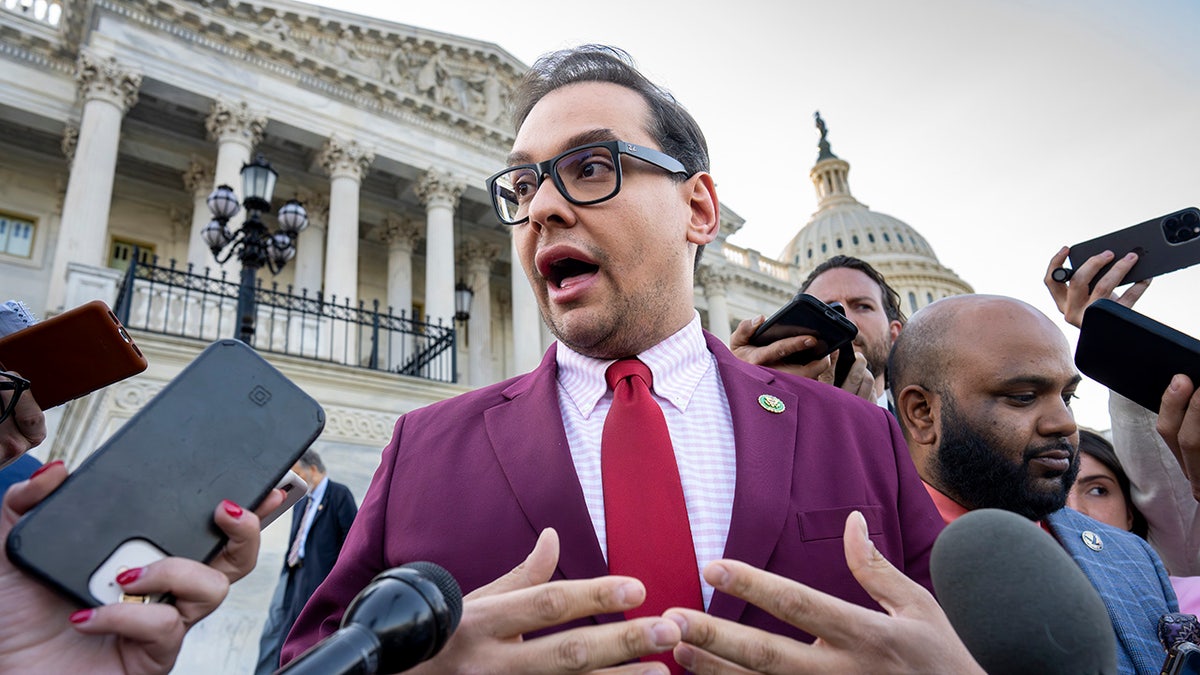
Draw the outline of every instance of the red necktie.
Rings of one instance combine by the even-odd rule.
[[[651,395],[652,375],[647,366],[639,360],[630,358],[614,362],[606,371],[606,380],[613,393],[613,401],[604,424],[602,439],[602,475],[609,573],[636,577],[644,583],[648,595],[642,605],[625,613],[628,618],[660,615],[669,607],[684,607],[703,610],[696,557],[679,474],[669,434],[661,408]],[[676,673],[683,673],[669,652],[645,658],[664,662]]]

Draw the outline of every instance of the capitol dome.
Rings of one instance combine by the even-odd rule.
[[[821,134],[818,160],[809,173],[818,195],[818,209],[784,249],[780,257],[781,261],[797,265],[803,277],[825,260],[836,255],[846,255],[863,259],[875,267],[900,294],[905,310],[909,314],[941,297],[973,292],[972,287],[940,263],[931,245],[916,229],[895,217],[874,211],[853,197],[848,184],[849,163],[833,154],[826,138],[827,131],[819,113],[815,117]]]

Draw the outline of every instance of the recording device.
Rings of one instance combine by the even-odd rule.
[[[444,568],[429,562],[414,562],[379,573],[353,600],[343,616],[340,629],[304,652],[275,674],[306,675],[366,675],[401,672],[435,656],[449,639],[461,619],[463,604],[461,590],[457,582]]]
[[[1162,397],[1175,373],[1185,374],[1200,387],[1200,341],[1108,299],[1101,299],[1086,308],[1083,316],[1075,357],[1075,364],[1081,372],[1112,390],[1152,411],[1159,411]]]
[[[1160,618],[1158,626],[1158,634],[1160,641],[1167,650],[1168,655],[1161,671],[1162,675],[1200,675],[1200,647],[1195,643],[1200,642],[1200,623],[1195,615],[1180,613],[1169,613]]]
[[[1188,267],[1200,262],[1200,209],[1191,207],[1071,246],[1069,256],[1072,268],[1059,268],[1051,272],[1052,279],[1059,282],[1068,282],[1076,269],[1090,258],[1109,249],[1115,254],[1114,260],[1100,269],[1092,279],[1091,288],[1119,260],[1130,252],[1138,253],[1138,260],[1118,285],[1128,284]]]
[[[1091,583],[1065,550],[1034,523],[1011,512],[995,509],[978,509],[959,517],[940,534],[932,550],[930,565],[936,595],[952,625],[976,661],[991,675],[1006,675],[1088,673],[1117,673],[1116,639],[1106,607]]]
[[[30,392],[44,411],[141,372],[147,368],[147,360],[116,316],[103,301],[96,300],[12,333],[0,339],[0,362],[5,370],[13,370],[31,382]]]
[[[260,503],[319,434],[326,419],[320,405],[243,343],[229,338],[213,343],[73,472],[60,487],[18,521],[8,536],[5,549],[13,563],[85,607],[145,598],[125,596],[114,578],[124,569],[143,566],[169,555],[207,562],[219,552],[227,539],[211,518],[222,498],[250,508]]]
[[[823,358],[855,338],[858,332],[857,328],[844,314],[844,309],[840,312],[811,295],[798,293],[793,299],[761,324],[748,341],[755,346],[765,346],[785,338],[808,335],[817,338],[817,346],[790,354],[782,360],[786,362],[801,365]],[[839,366],[843,360],[839,355]]]

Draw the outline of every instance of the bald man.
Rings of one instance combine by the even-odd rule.
[[[1107,605],[1118,640],[1118,662],[1123,673],[1158,673],[1165,655],[1156,635],[1157,621],[1164,613],[1177,611],[1176,599],[1159,558],[1145,541],[1127,532],[1101,524],[1064,506],[1079,469],[1077,430],[1070,404],[1080,378],[1072,363],[1071,350],[1062,332],[1040,311],[1024,302],[1001,296],[965,295],[940,300],[915,313],[895,342],[888,366],[898,417],[917,470],[946,523],[975,508],[1002,508],[1040,522],[1078,562]]]

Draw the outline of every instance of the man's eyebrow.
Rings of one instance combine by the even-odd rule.
[[[1030,386],[1037,389],[1048,389],[1058,387],[1058,381],[1054,379],[1046,377],[1034,375],[1027,375],[1014,377],[1003,381],[1001,385],[1005,387],[1024,386]],[[1081,374],[1076,373],[1067,383],[1064,388],[1076,387],[1082,380]]]
[[[572,148],[591,143],[613,140],[617,140],[615,132],[608,128],[600,128],[579,133],[565,140],[560,146],[560,153]],[[527,153],[519,151],[515,151],[509,154],[506,161],[508,166],[534,163],[534,159]]]

